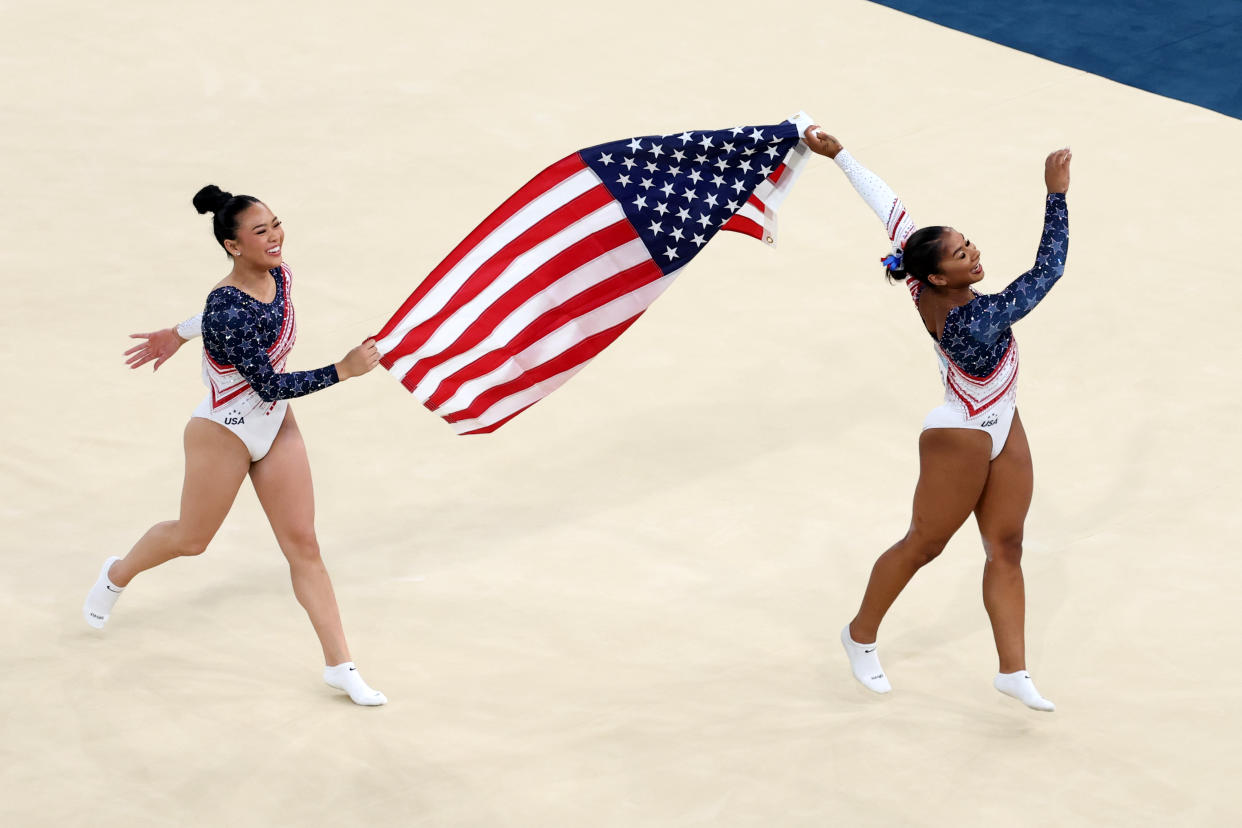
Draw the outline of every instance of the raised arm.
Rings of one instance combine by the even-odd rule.
[[[980,296],[967,304],[951,310],[945,326],[947,331],[950,324],[964,325],[972,338],[982,342],[994,342],[1010,327],[1029,313],[1047,294],[1064,273],[1068,248],[1068,209],[1066,195],[1069,182],[1070,150],[1060,150],[1049,155],[1046,161],[1045,176],[1049,191],[1046,197],[1044,226],[1034,266],[1018,277],[999,293]]]
[[[826,133],[818,126],[810,126],[805,133],[805,140],[812,150],[833,160],[846,175],[853,187],[883,223],[894,253],[900,252],[906,240],[917,228],[902,202],[891,188],[877,175],[859,163],[840,143],[836,138]]]
[[[134,369],[154,360],[153,370],[157,370],[168,359],[188,340],[201,335],[203,314],[199,313],[173,327],[152,332],[131,334],[130,338],[146,340],[125,351],[126,363],[130,368]]]

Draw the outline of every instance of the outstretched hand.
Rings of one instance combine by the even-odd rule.
[[[359,345],[349,351],[343,359],[336,364],[339,379],[343,380],[367,373],[376,367],[381,359],[375,339],[368,338]]]
[[[1047,156],[1045,164],[1045,182],[1049,193],[1066,193],[1070,182],[1070,162],[1072,158],[1072,153],[1069,147],[1052,152]]]
[[[830,158],[834,158],[844,148],[835,137],[825,132],[819,125],[812,125],[805,130],[804,139],[808,146],[815,152]]]
[[[179,336],[174,327],[153,332],[131,334],[129,338],[144,339],[145,341],[125,351],[126,363],[132,370],[154,360],[153,371],[157,369],[175,353],[185,341]]]

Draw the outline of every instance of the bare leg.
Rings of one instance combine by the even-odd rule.
[[[920,436],[920,476],[915,492],[911,525],[906,535],[879,557],[874,566],[858,613],[849,625],[849,635],[856,643],[875,642],[881,621],[896,598],[918,569],[935,559],[978,502],[988,475],[991,440],[985,432],[965,429],[927,429]]]
[[[975,512],[986,555],[983,578],[983,599],[992,627],[999,660],[999,672],[1008,673],[1026,669],[1024,631],[1025,605],[1024,582],[1021,565],[1024,524],[1032,497],[1033,485],[1032,461],[1027,437],[1019,417],[1015,414],[1013,425],[1004,449],[992,464],[989,475]]]
[[[183,434],[186,463],[179,519],[153,525],[124,558],[114,563],[108,577],[117,587],[124,587],[139,573],[179,556],[197,555],[203,552],[228,513],[250,465],[249,453],[240,439],[218,423],[196,417],[190,419]]]
[[[289,410],[269,452],[249,470],[258,498],[268,518],[280,548],[288,562],[295,596],[307,613],[319,639],[327,666],[351,661],[332,585],[321,556],[314,526],[314,499],[311,473],[304,443],[292,411]]]
[[[307,613],[319,639],[325,660],[324,681],[333,687],[345,691],[356,704],[368,706],[384,705],[387,700],[385,696],[367,685],[350,659],[333,587],[321,557],[314,527],[314,505],[312,481],[304,443],[293,414],[290,409],[268,454],[251,468],[251,479],[282,551],[288,562],[295,596]]]
[[[975,512],[987,556],[983,578],[983,599],[991,622],[999,660],[999,672],[993,681],[994,688],[1036,710],[1051,713],[1056,706],[1040,694],[1025,667],[1025,642],[1024,638],[1025,604],[1024,582],[1021,567],[1023,529],[1033,490],[1033,477],[1030,452],[1025,432],[1020,420],[1016,415],[1009,438],[1003,451],[992,464],[988,480]]]

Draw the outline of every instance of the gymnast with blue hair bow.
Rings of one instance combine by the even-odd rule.
[[[1000,661],[994,688],[1037,710],[1052,712],[1056,707],[1039,693],[1025,667],[1025,593],[1021,562],[1024,525],[1034,487],[1030,448],[1016,405],[1018,350],[1011,328],[1041,301],[1064,272],[1068,242],[1067,190],[1069,185],[1071,153],[1067,148],[1050,153],[1045,162],[1044,228],[1034,266],[996,294],[980,294],[973,286],[985,277],[979,249],[957,229],[944,226],[917,228],[902,202],[882,179],[860,164],[837,139],[813,125],[803,135],[812,150],[833,159],[862,198],[884,223],[892,251],[882,261],[889,279],[905,281],[924,325],[934,343],[945,391],[944,402],[926,417],[919,443],[920,473],[914,496],[912,521],[906,534],[876,560],[858,612],[840,635],[856,679],[873,692],[888,693],[892,687],[879,661],[876,641],[881,620],[916,571],[937,557],[952,536],[973,512],[984,546],[983,596]]]

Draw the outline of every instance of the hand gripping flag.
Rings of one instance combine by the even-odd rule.
[[[799,139],[810,118],[801,113],[783,124],[632,138],[583,149],[546,168],[492,213],[419,286],[376,336],[383,365],[429,409],[447,420],[460,435],[492,432],[564,383],[632,324],[719,229],[731,230],[775,244],[777,208],[793,184],[810,149]]]

